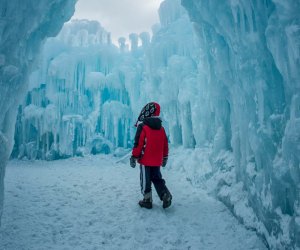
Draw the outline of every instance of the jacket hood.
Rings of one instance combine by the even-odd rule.
[[[139,115],[136,123],[135,126],[137,126],[139,122],[144,122],[142,121],[146,118],[153,117],[158,117],[160,114],[160,105],[158,103],[154,102],[151,102],[146,105],[145,105]]]
[[[162,126],[162,120],[158,117],[147,117],[149,118],[145,118],[143,122],[145,126],[146,125],[148,126],[152,129],[156,130],[160,130]]]

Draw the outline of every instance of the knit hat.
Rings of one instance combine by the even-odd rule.
[[[138,122],[142,122],[145,118],[149,117],[158,116],[160,115],[160,105],[158,103],[154,102],[151,102],[144,106],[144,107],[140,113],[140,114],[136,123],[135,126],[137,126]]]

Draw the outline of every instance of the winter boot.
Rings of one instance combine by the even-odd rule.
[[[162,199],[163,203],[163,207],[164,209],[169,207],[171,204],[172,200],[172,196],[168,190],[163,194]]]
[[[150,192],[151,193],[147,193],[144,195],[144,199],[139,201],[139,205],[142,207],[149,209],[153,208],[152,207],[152,193]]]

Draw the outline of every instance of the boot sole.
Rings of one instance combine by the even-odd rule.
[[[172,202],[172,199],[169,197],[165,197],[167,198],[163,199],[163,207],[164,209],[170,207]]]
[[[143,205],[139,203],[139,206],[143,208],[150,209],[152,209],[152,204],[150,205]]]

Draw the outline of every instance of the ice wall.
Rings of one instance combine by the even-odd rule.
[[[214,143],[215,156],[222,150],[232,151],[235,169],[235,181],[243,189],[247,202],[246,207],[253,211],[256,216],[252,217],[239,207],[242,198],[237,196],[234,182],[220,182],[217,191],[219,196],[247,226],[254,228],[265,237],[270,247],[274,249],[288,249],[300,247],[300,185],[300,153],[299,149],[300,141],[300,97],[300,71],[300,32],[300,2],[295,0],[281,1],[274,0],[256,1],[216,1],[182,0],[182,4],[187,10],[191,19],[194,23],[196,32],[199,39],[201,53],[198,69],[202,76],[203,91],[207,96],[203,107],[210,107],[199,112],[206,119],[201,123],[212,124],[210,134],[215,134],[214,138],[206,138]]]
[[[202,87],[196,84],[198,75],[197,67],[199,55],[197,48],[197,40],[187,13],[178,1],[165,1],[161,6],[160,13],[161,24],[157,26],[152,41],[147,31],[140,34],[131,33],[129,37],[129,45],[125,38],[119,38],[119,48],[110,43],[109,33],[103,29],[98,22],[84,20],[76,20],[66,24],[57,37],[48,39],[42,51],[38,69],[30,77],[30,90],[24,102],[20,108],[16,127],[15,144],[12,157],[49,160],[81,154],[102,152],[102,145],[106,148],[105,152],[111,152],[116,147],[130,147],[135,132],[133,126],[140,110],[146,102],[157,100],[163,107],[163,117],[173,145],[183,145],[187,148],[194,148],[199,135],[195,133],[193,127],[198,128],[198,119],[196,107],[201,103],[197,94]]]
[[[0,3],[0,94],[0,155],[0,216],[1,218],[3,203],[3,185],[5,171],[5,167],[13,146],[14,127],[18,106],[25,96],[27,89],[27,77],[34,66],[35,59],[39,51],[42,41],[47,37],[52,36],[57,34],[61,28],[62,24],[70,18],[74,11],[75,0],[20,1],[16,0],[2,0]]]
[[[65,24],[57,37],[48,39],[41,53],[39,67],[30,77],[30,90],[25,100],[19,110],[14,148],[12,156],[20,158],[53,160],[77,155],[103,153],[111,153],[115,147],[130,147],[131,139],[133,132],[132,112],[129,103],[128,91],[125,87],[126,77],[131,71],[126,68],[126,73],[122,69],[126,63],[130,68],[134,68],[134,63],[127,60],[134,60],[141,52],[137,45],[138,34],[131,34],[131,52],[126,50],[127,45],[125,39],[120,39],[120,49],[111,43],[109,34],[97,21],[79,20],[74,20]],[[147,36],[145,35],[144,42],[147,43]],[[134,86],[135,82],[129,83]]]
[[[160,23],[160,27],[155,30],[151,43],[147,51],[145,61],[146,62],[145,73],[146,78],[145,83],[141,86],[143,95],[140,99],[147,100],[157,100],[161,105],[163,110],[162,114],[171,142],[174,146],[183,145],[187,148],[194,148],[196,143],[195,139],[198,135],[196,131],[198,124],[197,106],[201,103],[201,87],[197,82],[198,75],[197,66],[199,59],[199,52],[198,45],[192,25],[188,17],[187,13],[181,5],[179,0],[174,1],[164,1],[161,5],[159,11]]]

